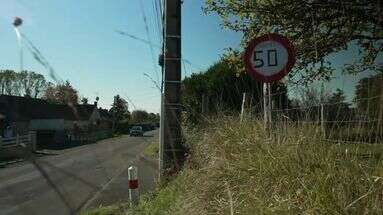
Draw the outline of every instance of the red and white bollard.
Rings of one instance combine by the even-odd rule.
[[[135,205],[138,203],[138,199],[139,195],[138,188],[139,185],[138,180],[137,167],[133,166],[132,166],[128,168],[128,178],[129,192],[129,196],[130,206]]]

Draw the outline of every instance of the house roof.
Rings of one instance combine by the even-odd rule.
[[[31,98],[4,95],[0,95],[0,113],[7,116],[10,120],[15,121],[27,121],[33,119],[54,119],[77,120],[88,120],[96,107],[95,105],[73,105],[51,104],[44,100]]]
[[[103,120],[111,120],[112,118],[112,117],[108,110],[100,108],[98,109],[100,116],[100,118]]]

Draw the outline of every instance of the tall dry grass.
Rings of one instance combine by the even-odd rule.
[[[323,142],[320,130],[316,126],[288,127],[283,136],[264,131],[262,122],[250,120],[241,123],[235,118],[221,117],[207,124],[203,129],[185,129],[187,142],[191,149],[190,156],[184,170],[180,173],[178,177],[151,197],[146,196],[139,206],[133,210],[137,214],[383,214],[383,172],[382,149],[381,145],[343,145]]]

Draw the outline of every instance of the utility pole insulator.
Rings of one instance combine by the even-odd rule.
[[[158,62],[159,66],[163,67],[164,65],[164,56],[165,55],[161,54],[159,56]]]

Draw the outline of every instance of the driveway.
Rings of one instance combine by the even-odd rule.
[[[85,145],[74,148],[56,151],[56,155],[37,158],[21,164],[1,169],[0,170],[0,214],[36,214],[40,215],[49,214],[76,214],[82,209],[89,207],[95,207],[101,204],[106,205],[118,201],[127,201],[127,186],[126,171],[129,166],[133,164],[139,166],[139,179],[142,184],[140,192],[144,192],[153,189],[157,168],[156,161],[142,157],[142,153],[145,147],[154,141],[158,141],[158,130],[146,132],[144,137],[134,137],[124,136],[100,141],[94,144]]]

